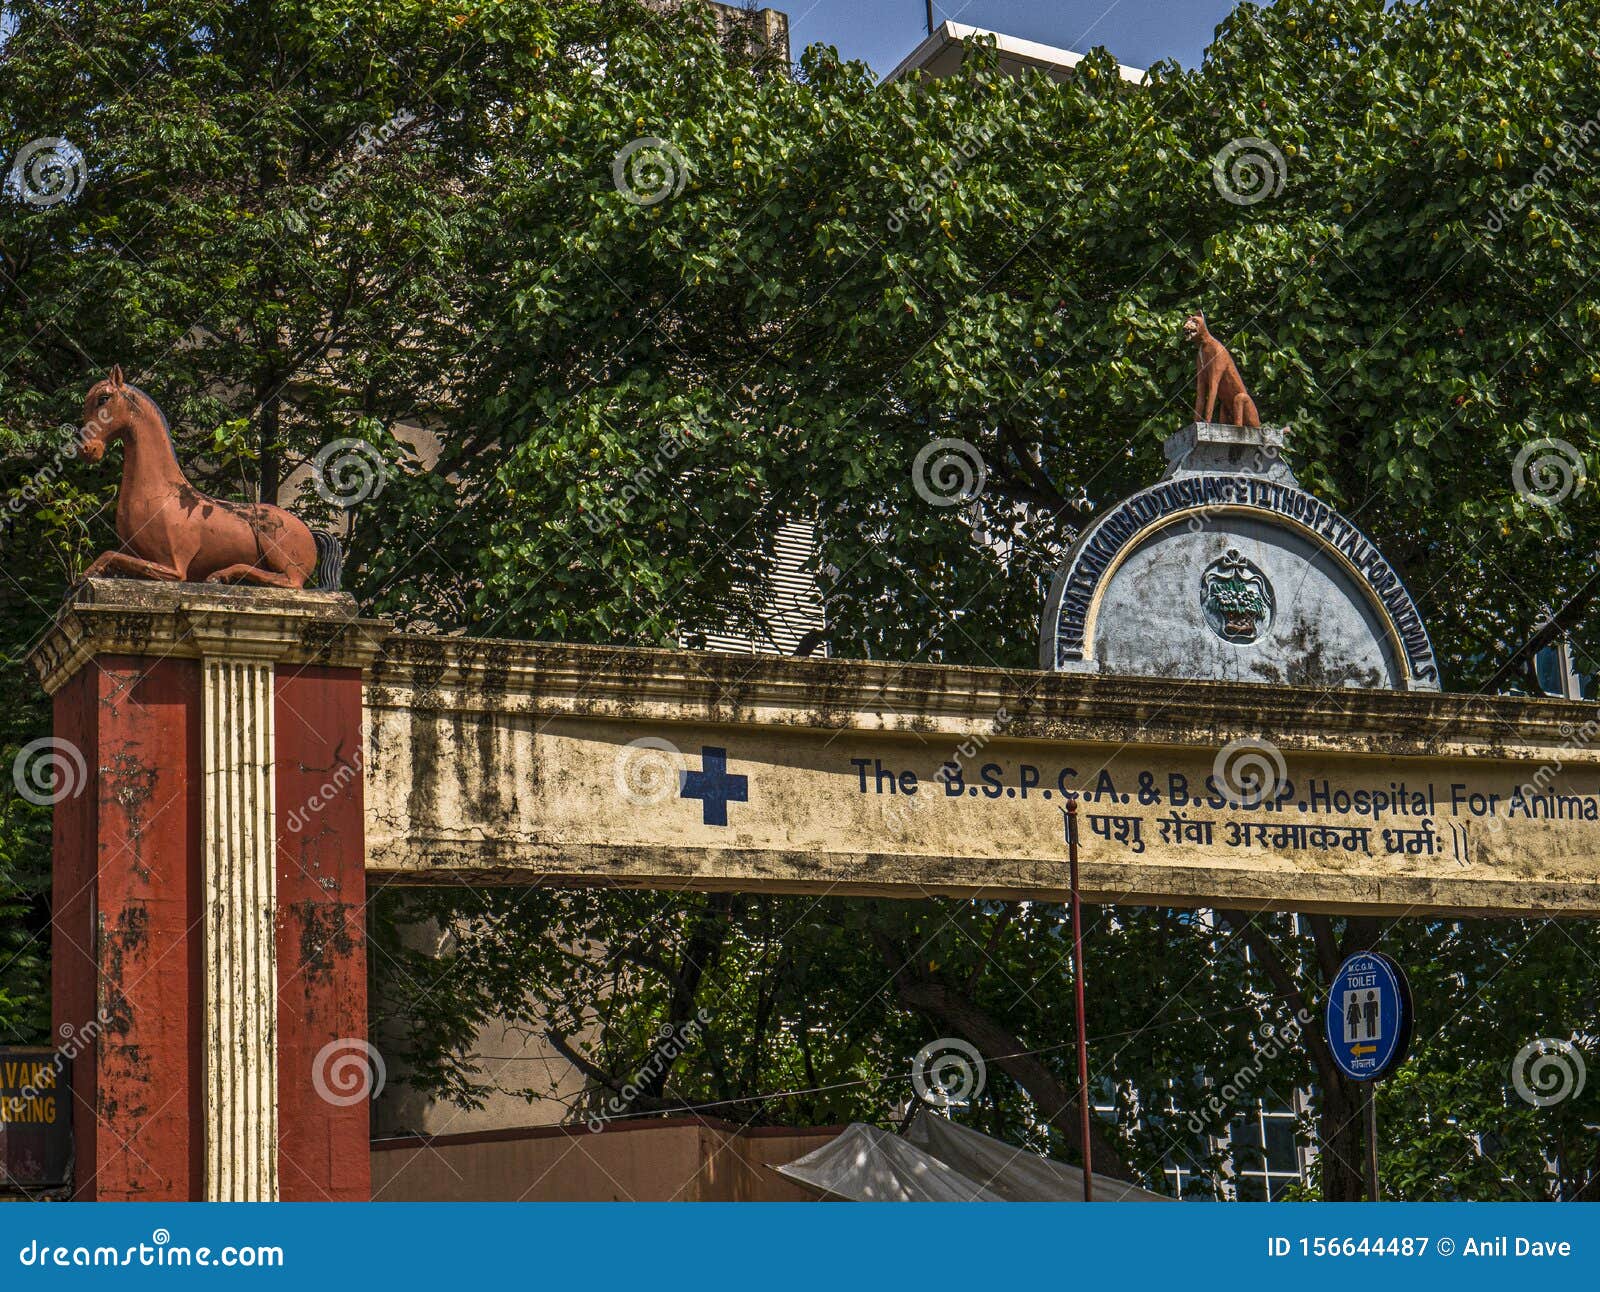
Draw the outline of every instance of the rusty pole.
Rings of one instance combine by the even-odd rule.
[[[1077,800],[1074,796],[1067,803],[1067,835],[1069,859],[1070,908],[1072,922],[1075,989],[1076,1041],[1079,1083],[1080,1127],[1083,1162],[1084,1202],[1092,1201],[1092,1158],[1090,1140],[1090,1112],[1085,1012],[1084,970],[1079,889],[1078,854]]]

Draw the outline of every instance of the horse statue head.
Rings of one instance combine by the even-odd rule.
[[[87,461],[97,463],[104,457],[107,446],[148,424],[159,428],[163,437],[167,435],[165,420],[156,404],[135,387],[126,382],[120,365],[114,365],[106,378],[91,388],[85,401],[79,447],[81,456]]]

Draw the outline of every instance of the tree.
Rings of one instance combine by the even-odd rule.
[[[468,403],[480,431],[446,450],[482,484],[427,497],[408,517],[484,540],[459,549],[466,623],[539,634],[667,640],[715,610],[735,614],[780,520],[798,510],[820,519],[836,649],[880,655],[1031,664],[1039,586],[1089,510],[1158,474],[1160,441],[1186,419],[1191,356],[1177,336],[1183,310],[1201,301],[1237,351],[1268,419],[1290,424],[1297,471],[1356,518],[1406,569],[1460,687],[1470,683],[1584,572],[1544,558],[1551,545],[1587,552],[1596,544],[1587,482],[1563,506],[1539,506],[1520,449],[1555,436],[1587,464],[1600,310],[1588,288],[1594,251],[1568,222],[1594,196],[1594,168],[1565,160],[1556,146],[1594,117],[1592,60],[1573,6],[1472,3],[1390,9],[1374,2],[1240,7],[1198,71],[1157,66],[1146,89],[1119,92],[1103,54],[1069,87],[1006,77],[991,66],[933,85],[874,86],[866,73],[809,50],[802,82],[743,74],[694,41],[623,36],[609,45],[605,80],[571,101],[544,95],[522,139],[494,157],[473,311],[482,324]],[[984,462],[980,528],[1009,542],[977,545],[968,508],[930,506],[915,490],[910,465],[932,438],[962,438]],[[1224,164],[1219,194],[1212,162],[1249,135],[1270,178],[1255,202]],[[522,572],[549,550],[569,553],[530,588]],[[693,445],[657,468],[663,446]]]
[[[877,656],[1027,665],[1044,579],[1082,519],[1159,471],[1158,443],[1186,418],[1190,357],[1176,342],[1178,320],[1202,303],[1240,356],[1268,419],[1290,423],[1296,471],[1365,526],[1408,573],[1455,686],[1468,688],[1588,571],[1549,555],[1595,547],[1589,407],[1596,381],[1595,251],[1577,232],[1596,195],[1586,156],[1600,108],[1577,9],[1478,2],[1392,9],[1376,2],[1241,6],[1196,72],[1158,66],[1144,89],[1123,92],[1106,57],[1091,57],[1072,87],[1008,79],[978,57],[969,73],[935,85],[885,86],[813,49],[798,83],[730,76],[697,45],[614,41],[597,95],[544,105],[543,133],[496,159],[495,236],[485,244],[479,315],[505,324],[487,348],[472,398],[483,430],[450,459],[484,483],[425,498],[408,522],[459,534],[460,599],[475,630],[663,642],[722,618],[746,619],[779,523],[797,513],[819,522],[834,649]],[[1239,923],[1274,1000],[1311,1005],[1336,951],[1371,940],[1374,928],[1318,918],[1308,947]],[[1360,1195],[1358,1103],[1314,1044],[1328,1197]],[[964,459],[972,506],[938,507],[918,456],[937,441]],[[643,136],[658,167],[642,183],[607,171]],[[1163,1096],[1142,1074],[1120,1072],[1151,1109]],[[1493,926],[1440,932],[1488,946],[1501,938]],[[914,977],[907,985],[920,1008],[937,995]]]
[[[0,743],[9,770],[28,739],[49,733],[48,707],[21,663],[71,578],[111,543],[116,470],[82,468],[70,440],[87,388],[117,361],[165,408],[195,484],[224,496],[271,497],[324,446],[365,443],[368,493],[381,466],[406,456],[391,434],[400,421],[449,427],[459,367],[470,353],[470,325],[461,314],[463,183],[505,123],[503,85],[537,91],[543,72],[590,45],[599,15],[584,5],[513,5],[469,29],[458,12],[430,3],[313,5],[155,3],[136,6],[20,0],[0,19],[0,131],[6,169],[0,209],[0,531],[5,680],[11,695]],[[0,1015],[8,1038],[43,1039],[42,933],[48,922],[48,816],[7,775],[0,787],[0,900],[20,921],[15,948],[1,943],[0,994],[21,974],[18,1013]],[[300,507],[325,517],[350,482],[329,469],[293,492]]]
[[[1453,687],[1469,689],[1588,573],[1561,555],[1595,548],[1596,247],[1579,234],[1595,207],[1600,83],[1585,45],[1596,4],[1292,0],[1233,13],[1200,69],[1162,66],[1130,90],[1100,50],[1069,85],[1003,76],[981,50],[949,81],[889,86],[815,48],[795,79],[729,45],[691,9],[667,19],[625,4],[143,6],[35,2],[13,6],[0,74],[8,147],[76,131],[84,182],[66,201],[0,201],[6,367],[0,373],[7,498],[23,499],[8,537],[8,682],[66,572],[108,541],[109,477],[54,458],[48,446],[99,368],[120,359],[165,406],[208,487],[268,495],[322,444],[358,436],[381,450],[388,482],[357,508],[349,575],[366,608],[415,626],[574,640],[671,643],[755,618],[778,527],[792,516],[817,521],[832,648],[840,655],[1030,665],[1044,580],[1085,518],[1158,474],[1160,440],[1186,420],[1192,370],[1178,322],[1198,305],[1235,352],[1266,421],[1289,423],[1296,473],[1354,517],[1407,572]],[[482,892],[401,897],[374,922],[373,960],[419,1078],[470,1104],[482,1078],[461,1055],[475,1020],[499,1012],[553,1032],[594,1083],[583,1114],[622,1100],[627,1116],[710,1102],[763,1118],[887,1117],[908,1095],[908,1054],[953,1033],[986,1050],[990,1078],[964,1115],[1031,1146],[1075,1152],[1062,912],[1049,906],[821,904],[779,898]],[[1104,1150],[1144,1173],[1207,1153],[1201,1139],[1264,1092],[1319,1086],[1326,1195],[1355,1196],[1349,1090],[1318,1078],[1309,1020],[1330,949],[1369,940],[1359,925],[1112,909],[1093,913],[1088,979],[1097,1087],[1119,1110]],[[1478,957],[1479,1047],[1456,1044],[1458,983],[1426,977],[1434,1027],[1380,1107],[1387,1160],[1411,1197],[1457,1188],[1514,1197],[1532,1161],[1560,1160],[1563,1192],[1588,1188],[1573,1140],[1594,1090],[1551,1113],[1506,1102],[1510,1037],[1593,1037],[1593,996],[1524,990],[1558,936],[1595,956],[1593,927],[1399,922],[1376,934],[1412,965]],[[41,842],[35,805],[0,800],[11,881],[36,894]],[[452,933],[443,963],[425,974],[388,922],[400,917],[441,919]],[[403,420],[423,423],[442,445],[436,468],[412,460],[389,435]],[[711,1001],[723,1012],[667,1060],[662,1045]],[[1446,1096],[1472,1112],[1470,1133],[1431,1102]],[[48,729],[36,704],[8,740]]]

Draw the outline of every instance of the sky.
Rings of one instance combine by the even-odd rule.
[[[954,0],[934,3],[935,23],[949,20],[1083,52],[1102,44],[1125,66],[1144,68],[1165,57],[1187,66],[1196,66],[1217,25],[1235,5],[1235,0]],[[864,60],[881,75],[891,70],[926,34],[926,0],[760,0],[764,4],[789,13],[792,45],[796,57],[806,45],[819,42],[836,46],[843,57]]]

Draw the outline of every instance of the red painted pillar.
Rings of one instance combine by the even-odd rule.
[[[365,872],[363,813],[362,676],[359,668],[279,667],[276,682],[277,920],[280,1197],[298,1201],[370,1199],[370,1063],[381,1062],[366,1043]]]
[[[366,1000],[362,723],[362,670],[387,634],[384,624],[358,619],[347,596],[93,580],[77,588],[33,660],[54,701],[55,743],[70,789],[55,805],[52,965],[53,1017],[59,1045],[71,1057],[76,1199],[177,1200],[216,1197],[352,1200],[370,1196]]]
[[[83,767],[76,790],[55,805],[52,946],[53,1021],[58,1044],[74,1055],[71,1068],[75,1154],[74,1197],[92,1200],[148,1200],[201,1197],[202,1157],[199,1029],[202,1023],[200,913],[200,675],[197,661],[106,654],[88,661],[54,696],[55,737],[65,764]]]

